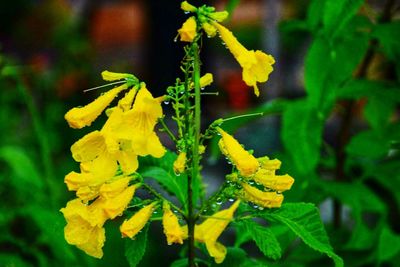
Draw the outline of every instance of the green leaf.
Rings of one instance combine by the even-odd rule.
[[[388,101],[399,103],[400,101],[400,89],[399,91],[400,84],[396,83],[384,81],[376,81],[359,79],[357,80],[349,80],[343,87],[338,90],[336,94],[338,98],[351,99],[358,99],[362,97],[374,98],[385,99]]]
[[[374,192],[372,191],[366,186],[360,182],[346,183],[332,182],[324,181],[320,181],[318,185],[325,193],[335,198],[348,205],[354,209],[358,211],[365,211],[382,213],[386,213],[386,207],[380,198],[376,196]]]
[[[179,259],[174,261],[170,266],[171,267],[187,267],[188,265],[188,259],[186,258],[182,258],[184,259]]]
[[[162,158],[158,159],[151,157],[147,157],[141,160],[139,165],[140,167],[138,171],[143,177],[150,177],[154,179],[161,185],[170,193],[175,196],[180,201],[182,205],[185,205],[187,198],[187,179],[185,175],[176,175],[173,170],[173,163],[177,156],[175,153],[168,151]],[[200,190],[194,190],[194,193],[198,195]]]
[[[324,30],[327,36],[333,38],[343,29],[350,20],[356,13],[364,2],[364,0],[325,0],[325,3],[323,11],[323,18]]]
[[[312,0],[308,8],[307,13],[307,23],[310,30],[316,32],[319,26],[320,26],[322,18],[322,14],[321,9],[322,11],[325,4],[325,0]]]
[[[377,253],[379,255],[377,255],[379,262],[385,261],[390,259],[399,253],[400,253],[400,236],[392,232],[389,228],[385,227],[384,229],[383,227],[381,234],[379,238]]]
[[[143,228],[143,229],[135,238],[134,240],[128,239],[125,243],[125,255],[130,267],[134,267],[137,266],[143,257],[146,250],[148,226],[147,226]]]
[[[37,192],[43,192],[44,188],[44,184],[42,179],[34,163],[25,150],[19,147],[15,146],[5,146],[0,148],[0,160],[5,161],[12,171],[13,179],[8,180],[18,192],[18,195],[23,195],[26,199],[26,197],[30,197],[35,199],[39,201],[40,200],[44,199],[44,195]]]
[[[400,36],[400,21],[394,21],[389,23],[377,24],[373,30],[372,35],[378,39],[385,53],[390,60],[398,60],[400,57],[400,42],[399,38],[394,38],[394,36]]]
[[[369,123],[374,130],[382,133],[389,122],[390,116],[394,113],[395,103],[389,99],[369,98],[367,103],[364,109],[364,114]]]
[[[246,220],[239,223],[243,226],[243,230],[248,233],[255,242],[257,246],[264,255],[269,258],[276,260],[281,257],[281,249],[280,245],[273,232],[267,227],[259,225],[253,221],[249,220]]]
[[[335,266],[340,267],[344,266],[343,261],[338,255],[334,253],[333,249],[330,245],[328,237],[321,221],[318,209],[316,208],[314,204],[306,203],[286,203],[279,209],[272,212],[267,211],[261,216],[268,220],[273,220],[281,223],[285,225],[294,232],[297,236],[301,238],[305,244],[315,250],[325,254],[334,260]]]
[[[291,156],[294,162],[295,166],[299,173],[303,174],[307,174],[313,171],[317,165],[320,157],[320,151],[323,121],[318,118],[317,110],[311,109],[306,105],[308,104],[304,99],[299,101],[295,101],[288,105],[283,115],[282,135],[281,135],[284,146]]]
[[[173,175],[160,167],[146,167],[142,168],[140,172],[143,177],[150,177],[154,179],[158,182],[167,190],[173,195],[175,195],[178,199],[183,205],[186,203],[187,181],[185,177]]]
[[[388,154],[390,146],[390,140],[377,134],[377,133],[371,130],[360,132],[360,133],[352,137],[352,138],[346,147],[346,151],[350,154],[355,156],[373,158],[379,158]]]

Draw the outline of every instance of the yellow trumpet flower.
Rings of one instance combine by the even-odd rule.
[[[196,21],[194,17],[190,17],[183,23],[182,27],[178,30],[178,32],[180,36],[180,40],[183,42],[192,42],[196,36],[197,32],[196,30],[197,26]]]
[[[158,202],[154,202],[150,204],[141,209],[136,213],[129,219],[124,221],[122,225],[120,226],[120,230],[122,234],[122,237],[126,237],[133,238],[140,232],[147,223],[153,213],[154,207],[157,203]]]
[[[177,216],[171,211],[170,206],[168,202],[164,201],[163,206],[163,216],[162,221],[164,232],[167,238],[167,241],[168,245],[175,243],[183,244],[183,239],[185,239],[185,234],[180,225]]]
[[[275,192],[264,192],[260,190],[245,183],[242,183],[243,190],[242,193],[242,198],[247,201],[252,202],[262,207],[271,208],[276,208],[280,207],[282,203],[284,198],[282,194],[278,194]]]
[[[259,163],[256,158],[243,148],[236,139],[224,131],[220,128],[217,128],[217,131],[221,134],[221,138],[218,144],[222,153],[229,158],[239,171],[242,176],[251,176],[255,174],[259,167]]]
[[[243,69],[242,76],[243,79],[246,84],[253,87],[255,95],[259,97],[259,90],[256,82],[267,82],[269,75],[273,70],[272,66],[275,62],[274,58],[270,55],[266,54],[261,51],[248,50],[241,44],[239,42],[229,30],[217,22],[213,21],[212,24],[218,31],[220,35],[220,37]]]

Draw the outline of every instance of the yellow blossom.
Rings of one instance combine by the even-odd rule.
[[[132,185],[123,190],[121,193],[112,198],[104,198],[100,197],[94,202],[99,201],[101,206],[108,218],[113,219],[116,217],[121,215],[127,207],[132,198],[137,187],[136,185]]]
[[[70,110],[65,114],[65,118],[71,128],[79,129],[86,126],[90,126],[91,124],[103,111],[121,91],[127,89],[127,85],[124,84],[111,90],[101,95],[96,99],[94,101],[83,107],[75,107]]]
[[[234,214],[240,203],[238,199],[230,208],[220,211],[216,213],[199,225],[195,225],[195,239],[199,242],[205,243],[207,249],[209,254],[213,257],[216,263],[221,263],[224,259],[227,251],[225,246],[216,241],[228,225],[232,219]]]
[[[267,82],[269,75],[273,70],[272,66],[275,62],[274,58],[270,55],[266,54],[261,51],[248,50],[241,44],[238,41],[229,30],[220,24],[216,22],[212,22],[212,25],[215,26],[219,33],[221,38],[240,65],[243,68],[242,77],[245,83],[249,86],[254,86],[254,93],[259,97],[259,90],[257,86],[257,82]]]
[[[260,168],[252,178],[255,182],[259,183],[268,188],[274,190],[281,192],[288,190],[289,190],[294,182],[294,179],[290,176],[288,174],[284,175],[271,175],[270,171]]]
[[[199,83],[201,88],[205,88],[203,87],[210,85],[213,81],[213,75],[211,73],[207,73],[201,77]]]
[[[184,232],[179,224],[179,222],[177,216],[171,211],[170,206],[168,202],[164,201],[163,206],[163,217],[162,221],[163,225],[164,233],[166,236],[168,245],[172,245],[170,244],[175,243],[183,244],[183,240],[185,236]]]
[[[84,204],[78,199],[75,199],[68,202],[66,207],[59,210],[64,214],[67,224],[64,229],[64,236],[67,242],[72,245],[75,245],[89,255],[100,259],[103,255],[102,248],[104,244],[105,240],[105,232],[101,225],[93,225],[90,220],[91,216],[88,206]]]
[[[132,104],[138,88],[135,85],[135,87],[128,91],[123,98],[119,100],[118,105],[118,107],[124,111],[131,109]]]
[[[194,17],[189,17],[183,24],[181,28],[178,31],[178,32],[180,36],[180,40],[183,42],[192,42],[196,36],[196,30],[197,26],[196,21]]]
[[[220,133],[222,137],[218,143],[221,151],[225,156],[229,158],[239,171],[242,176],[252,176],[258,170],[259,166],[257,159],[242,147],[238,142],[238,141],[224,131],[220,128],[217,128],[218,132]]]
[[[156,98],[154,98],[143,83],[141,88],[138,92],[134,103],[132,109],[124,113],[122,126],[115,130],[115,134],[121,139],[129,140],[134,152],[138,155],[143,156],[150,155],[159,158],[163,156],[166,151],[155,132],[154,129],[158,119],[162,117],[162,110],[160,101]]]
[[[133,238],[137,233],[141,231],[146,224],[150,218],[153,212],[154,207],[157,203],[158,202],[154,202],[150,204],[141,209],[136,213],[129,219],[124,221],[122,225],[120,226],[120,230],[122,234],[122,237],[126,237]]]
[[[131,179],[130,177],[123,177],[108,183],[105,183],[100,187],[99,191],[101,196],[106,199],[110,199],[114,198],[120,194],[121,192],[127,188]]]
[[[177,174],[183,173],[185,169],[186,163],[186,152],[180,152],[176,160],[174,161],[173,166],[174,172]]]
[[[226,11],[222,11],[220,12],[213,12],[207,15],[210,17],[210,18],[218,22],[221,22],[225,20],[229,15],[230,14]]]
[[[190,4],[186,1],[183,1],[181,4],[181,9],[187,12],[196,12],[197,8],[194,6]]]
[[[215,36],[217,32],[217,30],[214,26],[207,22],[203,22],[202,25],[203,30],[205,31],[208,37],[210,37],[210,38]]]
[[[282,203],[284,198],[282,194],[278,194],[275,192],[264,192],[260,190],[245,183],[242,184],[243,189],[242,194],[242,198],[247,201],[252,202],[262,207],[271,208],[276,208],[280,207]]]
[[[114,81],[126,79],[134,80],[138,80],[137,79],[134,75],[126,73],[121,73],[111,72],[106,70],[101,73],[103,80],[108,81]]]

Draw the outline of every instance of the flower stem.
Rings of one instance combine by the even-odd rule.
[[[199,167],[199,145],[200,141],[201,111],[201,100],[200,77],[199,47],[195,41],[192,45],[193,61],[193,76],[195,95],[194,126],[193,124],[194,130],[194,138],[192,146],[192,162],[191,174],[188,175],[188,225],[189,247],[188,259],[190,267],[195,267],[195,261],[194,230],[196,218],[194,215],[193,194],[193,190],[192,186],[194,180],[198,179]]]
[[[163,128],[163,129],[168,135],[174,143],[177,143],[177,141],[175,137],[171,131],[166,124],[164,120],[164,116],[158,120],[161,124]]]

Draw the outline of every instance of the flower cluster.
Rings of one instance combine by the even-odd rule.
[[[189,17],[178,31],[182,42],[193,42],[199,33],[200,29],[204,30],[208,37],[214,37],[218,33],[221,39],[243,69],[242,76],[244,82],[249,86],[253,87],[255,95],[259,96],[258,82],[262,83],[267,81],[270,73],[274,70],[272,66],[275,62],[273,57],[259,50],[248,50],[235,38],[231,31],[230,31],[219,23],[223,21],[228,17],[228,12],[224,11],[220,12],[216,12],[214,7],[204,6],[196,7],[185,1],[181,3],[181,8],[186,12],[191,12],[196,14],[196,16]]]
[[[121,215],[127,207],[140,183],[129,185],[133,182],[132,175],[138,168],[138,156],[150,155],[154,157],[162,157],[166,151],[154,131],[157,121],[162,115],[161,103],[163,98],[154,98],[143,83],[139,82],[134,75],[104,71],[102,75],[105,81],[121,81],[121,85],[103,94],[86,106],[72,109],[66,113],[65,118],[72,128],[82,128],[91,124],[110,104],[120,92],[127,91],[114,107],[107,109],[106,113],[108,118],[101,130],[96,130],[89,133],[72,145],[71,150],[73,159],[80,163],[80,172],[71,172],[65,176],[65,182],[70,191],[76,191],[77,198],[68,202],[66,207],[61,210],[67,222],[65,229],[65,237],[68,243],[75,245],[90,255],[98,258],[102,257],[102,249],[105,239],[103,224],[107,221]],[[130,227],[129,221],[121,226],[121,231]],[[149,205],[150,209],[155,205]]]
[[[216,128],[221,137],[219,145],[221,151],[235,167],[238,170],[227,176],[230,181],[239,185],[242,189],[236,194],[244,201],[253,203],[259,207],[268,208],[277,208],[281,206],[284,198],[281,193],[284,191],[289,190],[294,182],[293,178],[287,174],[285,175],[276,175],[274,172],[280,168],[281,162],[277,159],[270,160],[267,156],[256,158],[242,147],[238,141],[232,136],[227,133],[220,128]]]

